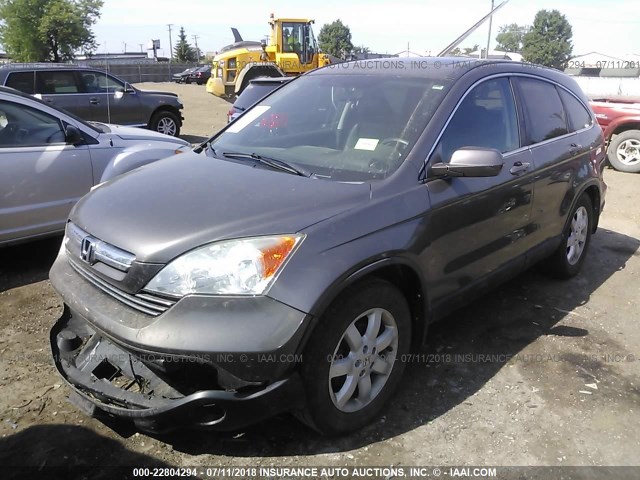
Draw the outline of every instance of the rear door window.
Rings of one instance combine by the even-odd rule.
[[[529,141],[527,142],[529,145],[549,140],[564,135],[568,133],[567,123],[562,102],[556,88],[553,84],[540,80],[525,78],[518,78],[519,89],[526,109],[525,115]]]
[[[589,112],[579,100],[570,93],[561,88],[557,88],[562,100],[568,120],[569,126],[572,132],[587,128],[592,125],[593,121],[592,115]]]
[[[71,71],[44,71],[40,72],[36,72],[41,85],[42,91],[37,93],[48,94],[72,94],[80,92],[76,77],[75,72]]]
[[[29,94],[33,94],[38,93],[36,90],[36,77],[35,72],[13,72],[15,73],[10,73],[6,82],[6,86],[16,89],[24,93]]]

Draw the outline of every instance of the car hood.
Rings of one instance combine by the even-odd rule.
[[[136,127],[131,127],[109,124],[108,126],[112,133],[102,134],[110,136],[115,143],[119,140],[123,140],[127,142],[132,141],[156,141],[167,142],[182,145],[190,145],[190,143],[182,139],[159,133],[154,131]]]
[[[217,240],[262,235],[296,233],[311,225],[348,210],[370,199],[370,184],[349,184],[303,177],[255,166],[251,162],[237,163],[188,152],[134,170],[96,188],[78,203],[71,214],[71,220],[93,236],[134,254],[139,262],[165,263],[191,249]]]
[[[171,92],[162,91],[150,90],[143,90],[137,89],[137,91],[146,94],[163,95],[173,97],[178,97],[178,94]]]

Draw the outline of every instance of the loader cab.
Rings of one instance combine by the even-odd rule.
[[[271,19],[270,23],[272,27],[272,36],[270,44],[275,45],[279,64],[285,72],[300,73],[311,69],[317,67],[317,60],[318,46],[312,28],[313,20],[303,19]]]
[[[317,51],[317,46],[313,31],[308,23],[296,22],[282,22],[282,52],[292,52],[297,54],[301,64],[308,64],[313,62],[314,55]]]

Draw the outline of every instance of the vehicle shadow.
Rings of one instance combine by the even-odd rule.
[[[150,456],[129,450],[121,445],[118,441],[103,436],[85,427],[53,424],[32,426],[18,433],[0,439],[0,464],[3,470],[2,479],[42,478],[66,480],[75,479],[95,479],[132,478],[131,467],[168,467],[170,466]]]
[[[62,236],[56,236],[51,238],[8,247],[0,248],[0,292],[38,282],[48,279],[48,274],[60,248]]]
[[[340,438],[324,438],[287,415],[274,418],[239,433],[179,432],[157,438],[172,445],[174,449],[191,455],[210,454],[244,457],[306,455],[349,451],[399,435],[427,424],[462,403],[466,402],[515,356],[538,338],[551,335],[556,336],[581,337],[590,335],[589,329],[557,324],[566,319],[580,318],[572,310],[587,304],[592,294],[617,272],[624,269],[627,261],[633,256],[639,256],[640,240],[608,230],[602,229],[592,239],[590,254],[580,275],[568,281],[551,280],[534,268],[430,328],[427,344],[406,368],[401,386],[380,419],[362,430]],[[538,368],[544,378],[551,364],[518,364],[523,369]]]

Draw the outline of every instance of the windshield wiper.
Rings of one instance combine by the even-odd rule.
[[[284,161],[259,155],[255,153],[227,152],[223,152],[223,156],[227,158],[240,159],[248,159],[257,161],[272,168],[293,174],[306,177],[311,177],[312,174],[306,170],[299,167],[296,167]]]

